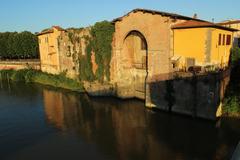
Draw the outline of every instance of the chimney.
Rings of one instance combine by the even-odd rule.
[[[195,19],[199,18],[198,17],[196,13],[193,15],[194,20]]]

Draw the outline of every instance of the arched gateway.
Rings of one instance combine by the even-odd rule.
[[[131,69],[132,70],[132,74],[131,74],[133,81],[133,86],[135,98],[136,97],[141,99],[145,99],[146,82],[147,74],[147,47],[147,42],[143,34],[138,31],[134,30],[135,31],[130,31],[125,38],[123,43],[122,54],[123,54],[127,57],[128,57],[129,68],[125,68],[127,72],[127,70]]]

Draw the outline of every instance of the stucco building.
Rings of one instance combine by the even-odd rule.
[[[53,28],[46,29],[41,32],[42,33],[37,34],[39,41],[40,58],[41,66],[41,70],[44,72],[52,73],[53,74],[60,73],[60,66],[59,52],[58,48],[59,46],[58,42],[58,38],[61,34],[65,32],[65,30],[60,27],[56,26],[51,27]]]
[[[180,70],[184,70],[186,71],[189,67],[194,66],[198,66],[203,67],[206,69],[223,68],[228,66],[231,48],[232,48],[232,44],[233,36],[235,29],[225,27],[208,22],[202,22],[190,20],[176,25],[172,26],[174,37],[174,55],[176,61],[174,67]]]
[[[237,47],[240,47],[240,30],[239,32],[240,28],[240,20],[229,20],[219,23],[218,24],[223,26],[239,30],[236,32],[234,32],[234,38],[233,45]]]

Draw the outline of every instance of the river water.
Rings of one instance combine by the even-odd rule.
[[[161,112],[156,112],[145,109],[143,101],[133,100],[121,100],[107,97],[95,98],[85,95],[39,85],[18,83],[7,83],[1,82],[0,89],[0,160],[16,160],[71,159],[102,159],[139,160],[144,159],[155,160],[165,160],[186,159],[193,160],[230,159],[231,156],[240,138],[240,121],[233,119],[223,119],[217,122],[210,121]]]

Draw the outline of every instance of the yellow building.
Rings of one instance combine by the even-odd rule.
[[[174,38],[174,55],[172,58],[174,61],[174,67],[180,70],[184,70],[184,71],[188,70],[191,66],[211,67],[218,68],[223,68],[228,66],[230,54],[230,51],[232,47],[233,33],[237,29],[234,29],[214,24],[214,23],[203,21],[198,21],[190,20],[185,22],[177,24],[172,26]]]
[[[52,28],[44,30],[41,33],[37,34],[39,42],[40,58],[41,66],[41,70],[44,72],[53,73],[51,74],[56,74],[60,73],[60,65],[58,45],[58,38],[61,33],[65,32],[65,30],[58,26],[53,26]]]
[[[219,23],[218,24],[223,26],[235,29],[240,30],[240,20],[229,20]],[[238,31],[234,33],[234,38],[233,45],[237,47],[240,47],[240,31]]]

